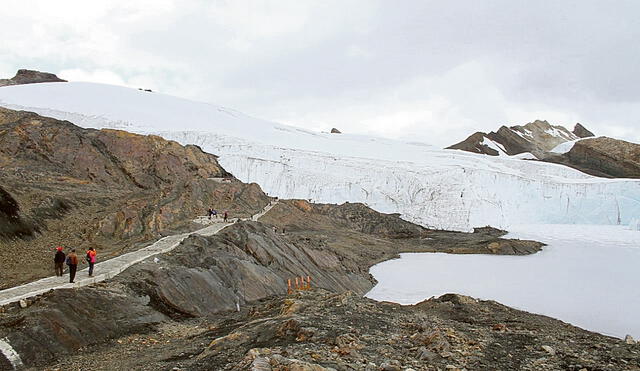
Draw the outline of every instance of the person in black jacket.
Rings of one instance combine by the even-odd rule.
[[[56,248],[56,252],[54,258],[54,264],[55,268],[56,276],[63,276],[64,265],[66,256],[64,252],[63,251],[63,247],[59,246]]]

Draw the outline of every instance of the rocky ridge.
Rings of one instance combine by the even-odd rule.
[[[9,79],[0,79],[0,87],[5,86],[17,85],[26,84],[36,83],[55,82],[67,82],[67,80],[59,79],[55,74],[37,71],[35,70],[21,69],[17,71],[15,76]]]
[[[626,141],[605,137],[584,139],[576,142],[568,152],[561,154],[550,154],[543,159],[546,161],[566,165],[595,176],[621,178],[640,178],[640,145]]]
[[[481,132],[476,132],[463,141],[446,148],[451,149],[456,149],[495,156],[502,154],[511,156],[526,153],[530,153],[538,159],[544,158],[545,154],[561,143],[587,137],[594,135],[578,122],[572,132],[561,126],[549,124],[547,121],[537,120],[522,126],[518,125],[509,127],[505,126],[500,127],[496,132],[485,133]]]

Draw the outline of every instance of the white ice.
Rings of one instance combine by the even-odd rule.
[[[463,255],[437,253],[402,254],[401,258],[381,263],[371,268],[371,272],[379,282],[366,296],[374,299],[392,301],[404,304],[413,304],[428,298],[452,292],[483,299],[490,299],[520,309],[557,318],[582,328],[621,338],[628,334],[640,339],[640,292],[637,287],[640,279],[640,233],[621,226],[549,225],[513,225],[508,238],[534,239],[548,244],[542,252],[527,256]]]

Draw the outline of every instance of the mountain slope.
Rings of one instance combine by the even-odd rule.
[[[460,151],[444,150],[421,143],[403,142],[359,135],[319,133],[257,119],[226,108],[133,89],[88,83],[15,85],[0,89],[0,105],[31,110],[88,127],[124,128],[137,133],[154,134],[186,144],[196,144],[208,152],[219,154],[219,163],[243,181],[259,183],[269,194],[285,198],[311,199],[322,203],[362,202],[381,212],[401,214],[404,219],[429,227],[470,231],[474,227],[490,225],[504,229],[515,223],[564,223],[627,224],[640,212],[640,182],[629,180],[611,180],[595,178],[565,166],[510,158],[483,156]]]
[[[248,216],[260,210],[269,201],[258,186],[238,182],[218,183],[207,179],[230,176],[218,163],[216,157],[195,146],[185,146],[154,136],[145,136],[114,130],[82,129],[70,123],[40,116],[34,113],[14,111],[0,107],[0,260],[4,261],[0,274],[0,288],[51,274],[51,252],[56,245],[79,248],[97,247],[103,259],[159,237],[171,231],[191,228],[190,221],[210,207],[230,210],[233,216],[241,215]],[[25,260],[32,269],[24,270]]]

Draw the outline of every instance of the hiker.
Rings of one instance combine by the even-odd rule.
[[[212,214],[217,220],[217,214],[218,214],[216,210],[214,209],[212,209]]]
[[[208,218],[210,221],[213,214],[213,212],[212,208],[209,208],[207,212]]]
[[[86,260],[89,265],[89,277],[92,277],[93,275],[94,266],[96,262],[96,258],[97,252],[96,252],[94,247],[90,247],[86,254]]]
[[[228,216],[228,212],[226,211],[224,211],[223,220],[225,222],[227,222]]]
[[[68,255],[66,261],[66,263],[69,267],[70,279],[69,283],[74,283],[74,281],[77,269],[78,262],[78,258],[75,252],[75,249],[72,249],[70,253]]]
[[[56,276],[63,276],[64,266],[64,264],[66,256],[64,252],[63,251],[63,247],[59,246],[56,248],[56,252],[54,258],[54,264],[55,268]]]

